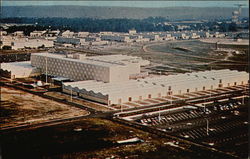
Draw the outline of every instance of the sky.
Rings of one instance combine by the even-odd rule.
[[[52,1],[49,0],[45,1],[40,0],[36,1],[35,0],[25,1],[21,1],[3,0],[2,2],[2,6],[17,6],[38,5],[67,5],[71,5],[92,6],[111,6],[132,7],[156,7],[154,8],[161,7],[178,7],[182,6],[201,7],[237,7],[233,4],[244,4],[248,6],[249,6],[249,2],[247,0],[233,1],[132,1],[134,0],[126,1],[114,1],[116,0],[110,1],[101,1],[103,0],[95,1],[86,0],[88,1],[81,0],[77,1],[60,1],[62,0]]]

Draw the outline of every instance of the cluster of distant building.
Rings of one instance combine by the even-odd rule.
[[[39,31],[35,31],[31,32],[29,36],[25,36],[23,31],[17,31],[8,35],[6,31],[0,31],[1,38],[0,39],[0,48],[3,49],[14,49],[12,50],[28,49],[51,48],[55,46],[70,47],[85,47],[92,46],[109,45],[115,42],[131,43],[155,41],[173,40],[177,40],[194,39],[215,37],[219,38],[220,37],[224,37],[225,35],[224,33],[203,31],[195,31],[161,32],[144,32],[138,33],[133,29],[128,31],[128,33],[108,32],[91,33],[89,32],[73,32],[69,30],[63,31],[55,30],[53,31],[49,30]]]
[[[75,33],[68,30],[62,33],[61,36],[57,37],[56,42],[62,45],[67,46],[74,45],[72,46],[87,45],[105,45],[109,44],[113,42],[122,42],[126,43],[143,42],[155,41],[172,40],[196,39],[202,38],[217,37],[223,37],[226,35],[218,32],[212,33],[204,31],[195,31],[173,32],[143,32],[137,33],[137,31],[133,29],[134,30],[129,30],[128,33],[110,32],[101,32],[97,33],[81,32]]]
[[[0,49],[4,49],[6,50],[10,49],[14,50],[31,49],[47,48],[51,48],[54,47],[54,41],[57,35],[59,35],[60,31],[58,30],[56,31],[34,31],[30,33],[30,36],[25,36],[23,31],[17,31],[11,34],[7,34],[7,32],[5,31],[0,31]]]

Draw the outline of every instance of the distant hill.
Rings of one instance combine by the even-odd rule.
[[[223,19],[230,18],[232,14],[232,11],[237,8],[214,8],[208,7],[204,8],[190,7],[180,7],[158,8],[142,8],[120,7],[99,7],[77,6],[2,6],[2,18],[9,17],[38,17],[36,18],[45,17],[55,17],[78,18],[94,18],[103,19],[118,18],[141,19],[146,18],[151,16],[154,17],[158,16],[165,17],[171,20],[193,19],[200,20]],[[248,17],[248,9],[244,8],[242,11],[242,17]]]

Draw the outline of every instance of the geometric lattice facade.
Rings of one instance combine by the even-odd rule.
[[[106,82],[125,81],[129,80],[129,75],[132,73],[140,73],[140,65],[136,63],[123,64],[119,63],[98,60],[96,59],[88,59],[88,58],[81,60],[77,59],[67,58],[61,55],[52,54],[44,53],[31,54],[31,65],[37,68],[41,69],[42,73],[46,73],[46,60],[47,62],[47,73],[51,75],[59,76],[69,78],[76,81],[87,80],[94,80]]]

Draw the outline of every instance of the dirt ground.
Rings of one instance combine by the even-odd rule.
[[[201,149],[192,149],[191,145],[181,142],[177,143],[174,140],[165,138],[160,138],[155,135],[136,129],[113,122],[109,120],[96,118],[87,118],[71,123],[66,123],[62,125],[58,125],[31,130],[14,132],[0,136],[0,140],[3,142],[2,146],[3,150],[2,153],[5,158],[15,158],[18,153],[18,158],[37,158],[50,159],[54,158],[63,159],[121,159],[147,158],[150,159],[154,158],[161,159],[167,158],[172,159],[196,159],[201,158],[207,155],[208,159],[213,157],[207,152],[205,152]],[[144,142],[131,144],[118,144],[116,141],[128,139],[135,137],[140,138]],[[75,131],[76,128],[81,129],[81,131]],[[194,151],[198,151],[198,153],[194,153]]]
[[[43,98],[35,95],[18,90],[12,89],[14,88],[1,87],[1,94],[0,117],[0,127],[13,126],[21,124],[38,123],[44,121],[51,120],[68,118],[73,117],[86,115],[90,112],[84,110],[63,104]]]

